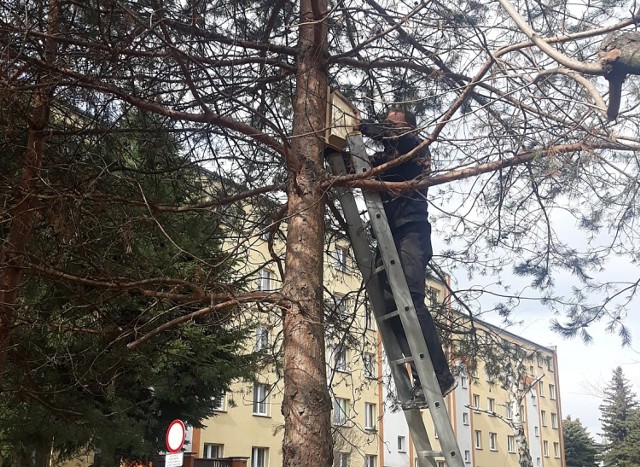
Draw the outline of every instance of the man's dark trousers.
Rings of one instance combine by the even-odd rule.
[[[428,221],[423,222],[410,222],[392,229],[393,238],[416,312],[438,381],[445,382],[452,378],[445,355],[441,345],[433,319],[425,304],[425,275],[427,265],[432,256],[431,235],[431,227]],[[398,317],[389,321],[396,336],[403,354],[408,357],[411,353],[404,330]],[[388,279],[385,272],[380,279],[384,291],[387,313],[395,310],[395,304]],[[411,364],[414,382],[419,382],[415,366]],[[380,265],[381,261],[379,252],[375,261]]]

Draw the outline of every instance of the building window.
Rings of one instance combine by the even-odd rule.
[[[274,280],[275,276],[272,272],[266,269],[262,269],[259,271],[258,284],[258,291],[270,291],[274,290]]]
[[[366,455],[365,458],[365,467],[378,467],[377,460],[377,456],[373,455]]]
[[[475,445],[476,449],[482,449],[482,434],[480,430],[475,430],[474,433]]]
[[[437,288],[429,287],[427,289],[427,302],[429,306],[435,307],[435,306],[439,305],[438,294],[439,296],[439,291]]]
[[[533,393],[531,393],[531,398],[532,404],[535,408],[537,405],[537,398],[535,394]]]
[[[477,394],[473,394],[473,404],[474,408],[479,409],[480,407],[480,396]]]
[[[214,412],[215,411],[223,412],[226,411],[226,393],[224,393],[220,395],[222,396],[216,397],[212,397],[212,402]]]
[[[364,356],[364,373],[366,378],[376,378],[376,371],[375,358],[373,354],[366,353]]]
[[[203,454],[203,458],[212,459],[217,459],[223,457],[223,445],[219,444],[204,443]]]
[[[543,355],[538,354],[537,357],[537,363],[538,367],[542,368],[543,366],[544,360],[542,356]]]
[[[553,444],[554,452],[554,457],[556,458],[560,458],[560,445],[558,442],[554,442]]]
[[[542,410],[541,413],[541,425],[544,427],[548,426],[547,425],[546,411]]]
[[[465,389],[468,388],[468,379],[466,375],[462,374],[460,375],[461,387]]]
[[[536,460],[536,467],[541,467],[541,458],[537,457]]]
[[[471,463],[471,454],[469,450],[465,450],[464,453],[464,462],[467,463]]]
[[[534,426],[534,435],[537,437],[539,437],[539,428],[538,426]]]
[[[253,415],[268,416],[268,409],[269,405],[268,403],[269,389],[270,391],[269,385],[256,383],[253,389]]]
[[[538,392],[540,397],[545,397],[544,394],[544,384],[541,380],[538,384]]]
[[[515,437],[512,435],[508,435],[507,438],[507,444],[508,452],[513,453],[515,453]]]
[[[333,261],[334,259],[333,265],[336,269],[342,272],[347,272],[347,249],[342,247],[336,247],[333,253]]]
[[[557,429],[558,427],[558,418],[556,413],[551,413],[551,424],[552,428]]]
[[[337,453],[335,459],[334,466],[337,467],[349,467],[349,454],[347,453]]]
[[[343,319],[347,319],[350,317],[349,314],[348,299],[343,295],[334,295],[333,299],[335,304],[337,316]]]
[[[265,350],[269,348],[269,329],[259,325],[256,329],[256,336],[255,351],[260,351]]]
[[[369,403],[365,403],[365,424],[364,426],[366,430],[376,430],[376,405]]]
[[[513,418],[513,414],[512,405],[509,403],[507,403],[505,407],[505,418],[509,420],[512,420]]]
[[[398,436],[397,440],[398,444],[398,452],[406,452],[406,437],[404,436]]]
[[[268,461],[269,449],[264,447],[253,447],[252,450],[251,467],[268,467]]]
[[[334,424],[340,426],[345,425],[347,420],[348,406],[348,400],[341,398],[336,398],[334,401]]]
[[[549,384],[549,395],[551,399],[552,400],[556,400],[556,390],[554,385],[553,384]]]
[[[347,350],[341,346],[336,348],[334,357],[335,371],[348,372],[348,357]]]
[[[547,357],[546,360],[546,367],[548,371],[553,371],[552,363],[552,359],[549,357]]]
[[[495,451],[497,450],[497,433],[494,433],[490,432],[489,435],[489,444],[490,450]]]
[[[464,425],[469,425],[469,413],[467,412],[463,412],[462,416],[462,420]]]
[[[495,412],[495,399],[491,398],[488,398],[487,400],[488,404],[487,409],[488,407],[488,411],[493,412]]]
[[[549,445],[547,440],[543,441],[543,451],[544,457],[549,457]]]

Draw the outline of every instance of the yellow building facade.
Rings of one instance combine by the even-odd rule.
[[[333,403],[332,417],[334,436],[334,465],[338,467],[413,467],[418,465],[402,411],[395,410],[393,391],[375,323],[367,307],[360,277],[349,254],[348,243],[344,238],[329,242],[325,260],[325,292],[327,324],[326,341],[327,378]],[[193,430],[190,449],[200,458],[245,457],[249,467],[276,467],[282,465],[281,447],[284,425],[281,412],[282,380],[276,364],[266,366],[253,382],[240,382],[221,400],[216,416],[205,421],[206,428]],[[471,467],[518,466],[518,443],[512,426],[515,411],[509,393],[494,376],[487,375],[485,366],[496,367],[495,363],[485,363],[480,359],[455,358],[452,363],[459,382],[455,391],[447,397],[449,412],[465,464]],[[557,359],[555,350],[534,343],[481,321],[465,322],[465,318],[456,316],[457,325],[473,329],[474,339],[486,347],[493,342],[494,353],[501,345],[511,349],[521,349],[519,355],[524,357],[518,377],[527,386],[527,392],[520,395],[523,430],[535,467],[564,467]],[[268,351],[276,361],[281,351],[280,318],[275,310],[259,308],[247,311],[248,318],[256,323],[255,340],[247,346]],[[281,280],[276,267],[260,267],[271,258],[264,237],[253,242],[248,267],[256,270],[255,288],[263,291],[278,290]],[[445,282],[429,279],[427,296],[432,308],[451,314],[447,305],[448,294]],[[425,421],[436,449],[438,441],[426,410]],[[478,344],[477,351],[482,352],[484,347]]]

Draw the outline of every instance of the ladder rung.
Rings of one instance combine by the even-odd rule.
[[[409,363],[415,360],[414,359],[412,356],[408,356],[410,357],[407,357],[391,361],[392,364],[399,365]]]
[[[382,321],[385,321],[395,317],[399,316],[399,311],[397,310],[394,311],[389,313],[387,313],[379,317],[378,319]]]
[[[444,452],[442,451],[420,451],[419,454],[423,457],[431,458],[438,457],[444,457]]]

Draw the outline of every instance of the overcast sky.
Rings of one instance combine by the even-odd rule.
[[[632,335],[631,346],[623,347],[619,336],[609,334],[605,331],[606,323],[596,323],[588,328],[593,338],[591,343],[585,344],[579,337],[566,339],[551,330],[551,323],[554,317],[550,311],[536,302],[524,302],[516,310],[512,318],[513,322],[522,322],[508,328],[509,331],[542,345],[549,347],[556,346],[558,353],[560,384],[560,391],[563,419],[570,415],[581,420],[596,441],[601,441],[600,412],[599,407],[602,402],[602,391],[611,380],[613,371],[617,366],[621,366],[625,376],[632,384],[635,394],[640,396],[640,321],[636,317],[639,304],[637,300],[629,306],[629,314],[624,321]],[[637,268],[631,266],[626,259],[609,259],[606,274],[613,280],[624,278],[638,277]],[[501,327],[500,318],[493,319],[486,314],[481,318]]]

